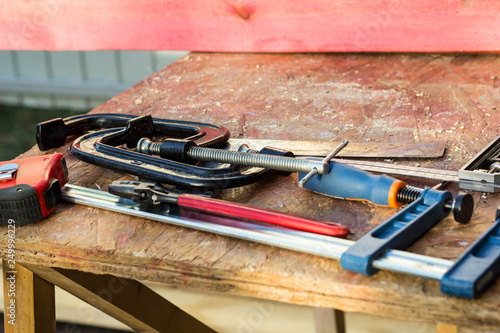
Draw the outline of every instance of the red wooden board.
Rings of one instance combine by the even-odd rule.
[[[87,50],[110,49],[262,52],[376,51],[417,52],[500,52],[500,2],[495,0],[335,0],[316,0],[302,1],[280,0],[200,0],[193,1],[135,0],[25,0],[21,1],[4,1],[0,7],[0,49],[15,50]]]

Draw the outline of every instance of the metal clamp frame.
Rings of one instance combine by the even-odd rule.
[[[235,166],[219,165],[212,167],[203,167],[152,156],[135,151],[135,147],[140,139],[144,137],[163,136],[193,140],[199,145],[207,147],[217,147],[227,143],[229,136],[229,131],[224,127],[206,123],[160,119],[149,116],[136,117],[129,115],[99,114],[91,114],[63,119],[56,119],[41,123],[37,127],[37,142],[40,149],[45,150],[57,147],[65,143],[67,138],[91,130],[101,129],[84,135],[74,140],[70,149],[71,154],[83,161],[152,180],[177,186],[183,188],[195,188],[202,192],[209,192],[221,189],[242,186],[254,182],[273,171],[260,168],[248,168]]]

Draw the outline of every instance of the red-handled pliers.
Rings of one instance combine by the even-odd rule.
[[[175,204],[181,207],[233,217],[267,223],[304,231],[320,234],[338,237],[346,237],[350,232],[346,226],[336,223],[307,218],[292,214],[284,213],[267,209],[259,208],[237,203],[202,196],[185,193],[176,193],[167,189],[159,183],[146,181],[115,181],[109,187],[109,192],[116,195],[133,200],[134,202],[146,204],[158,204],[162,203]]]

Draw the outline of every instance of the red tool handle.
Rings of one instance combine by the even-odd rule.
[[[181,194],[178,199],[178,205],[183,207],[195,209],[223,215],[263,222],[300,230],[320,234],[338,237],[344,237],[348,235],[350,231],[346,226],[335,223],[301,217],[296,215],[279,212],[271,210],[253,207],[241,204],[188,194]]]

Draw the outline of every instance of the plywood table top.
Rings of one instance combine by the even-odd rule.
[[[240,54],[192,53],[159,72],[152,75],[95,109],[91,113],[150,114],[155,117],[215,123],[227,127],[234,138],[333,141],[347,139],[353,142],[407,143],[441,142],[447,144],[444,157],[436,159],[395,159],[388,162],[395,164],[457,170],[499,134],[500,106],[500,57],[489,55],[275,54]],[[500,287],[496,284],[477,300],[468,300],[442,295],[437,281],[382,271],[371,278],[341,269],[338,261],[160,223],[101,210],[62,202],[48,218],[38,223],[21,227],[17,232],[17,260],[21,262],[164,283],[187,288],[254,297],[299,304],[363,312],[418,321],[453,323],[465,327],[492,330],[500,325]],[[270,178],[248,186],[222,191],[220,199],[342,223],[352,230],[351,240],[355,240],[394,214],[394,209],[377,207],[368,203],[337,200],[299,188],[292,176]],[[411,252],[452,260],[456,259],[494,220],[495,211],[500,205],[500,195],[473,192],[476,207],[472,221],[466,225],[457,224],[450,216],[440,222],[410,248]],[[35,146],[22,157],[58,152],[65,154],[70,174],[70,183],[91,188],[105,189],[114,180],[127,179],[127,175],[78,161],[66,152],[69,144],[42,154]],[[428,186],[434,184],[416,179],[404,178],[409,185]],[[0,228],[0,243],[7,244],[7,229]],[[459,189],[453,184],[447,187],[455,196]]]

